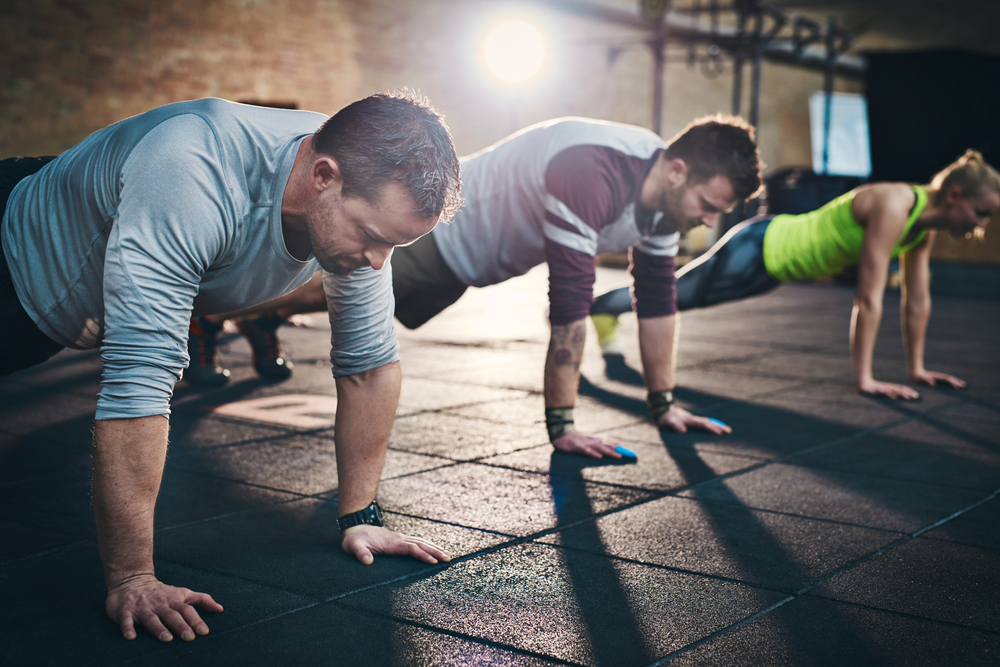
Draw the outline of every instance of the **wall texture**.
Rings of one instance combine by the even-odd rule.
[[[498,0],[87,0],[3,0],[0,9],[0,156],[59,153],[106,124],[172,101],[211,96],[240,101],[293,103],[302,108],[331,113],[353,100],[379,90],[408,86],[426,94],[447,118],[460,153],[471,153],[526,125],[561,115],[581,115],[652,127],[653,58],[642,35],[633,30],[537,6],[532,15],[548,33],[553,54],[546,73],[533,85],[517,90],[502,87],[487,77],[478,56],[478,45],[489,24],[511,13],[512,4]],[[810,164],[808,96],[823,87],[820,73],[780,65],[764,64],[758,140],[768,168]],[[671,56],[666,69],[662,132],[668,138],[697,116],[731,109],[732,63],[726,60],[721,74],[713,78]],[[706,247],[715,236],[702,232],[690,239],[695,249]],[[861,92],[860,82],[837,79],[838,91]],[[962,257],[961,245],[947,256]]]

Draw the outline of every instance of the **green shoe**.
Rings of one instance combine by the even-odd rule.
[[[597,332],[598,340],[599,345],[603,354],[623,354],[623,350],[617,338],[617,329],[619,325],[619,318],[615,315],[599,313],[590,316]]]

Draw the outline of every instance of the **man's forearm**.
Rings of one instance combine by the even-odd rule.
[[[544,395],[546,407],[571,407],[575,405],[579,383],[580,367],[586,339],[586,320],[582,319],[565,325],[553,325],[545,364],[544,379]]]
[[[336,379],[338,399],[335,434],[339,484],[338,489],[338,511],[341,516],[364,509],[375,499],[384,462],[389,437],[399,398],[401,382],[400,364],[396,362],[362,373],[340,377]]]
[[[154,510],[164,467],[169,426],[167,419],[160,415],[139,418],[97,421],[95,425],[93,487],[92,492],[98,543],[108,589],[113,588],[136,576],[154,573],[153,550]]]
[[[640,352],[647,391],[652,392],[674,389],[680,324],[680,314],[659,317],[638,319]]]

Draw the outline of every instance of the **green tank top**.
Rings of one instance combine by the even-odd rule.
[[[854,193],[853,190],[833,200],[818,210],[799,215],[776,215],[766,229],[763,245],[764,264],[769,274],[781,282],[804,281],[835,274],[844,267],[859,262],[865,230],[855,219],[851,210]],[[918,199],[909,215],[904,229],[891,254],[893,258],[919,244],[926,237],[926,230],[921,230],[912,241],[903,245],[915,222],[927,204],[926,190],[921,186],[912,186]]]

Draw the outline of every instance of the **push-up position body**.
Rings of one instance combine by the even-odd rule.
[[[102,349],[103,373],[95,424],[93,493],[98,545],[108,588],[106,612],[131,639],[139,622],[162,641],[209,632],[195,608],[223,610],[209,595],[163,584],[155,577],[153,561],[153,515],[167,449],[169,403],[172,390],[187,362],[186,341],[190,316],[237,310],[281,295],[308,281],[321,266],[333,336],[332,360],[338,395],[336,442],[343,549],[367,564],[379,553],[408,554],[428,562],[449,558],[438,546],[384,529],[374,501],[401,385],[389,271],[380,271],[395,245],[411,243],[459,205],[458,159],[442,119],[423,101],[407,95],[376,95],[348,106],[331,119],[317,113],[249,107],[218,100],[200,100],[164,106],[102,129],[54,160],[14,159],[0,161],[0,204],[4,204],[0,276],[0,376],[39,363],[65,347]]]
[[[873,351],[880,322],[890,260],[900,255],[902,332],[905,346],[907,373],[912,381],[933,385],[939,382],[962,388],[966,383],[950,375],[927,370],[924,365],[925,335],[931,309],[929,257],[937,230],[947,231],[957,238],[980,235],[1000,204],[1000,176],[972,149],[933,177],[929,185],[917,186],[900,183],[877,183],[860,186],[813,212],[800,215],[763,216],[745,221],[732,229],[706,253],[680,270],[677,276],[678,310],[703,307],[761,294],[785,282],[810,280],[834,274],[850,264],[858,264],[857,288],[850,330],[850,350],[854,382],[858,392],[907,399],[918,398],[918,393],[909,386],[877,381],[872,374]],[[601,294],[590,309],[600,332],[605,332],[604,345],[613,343],[613,319],[632,308],[627,286]]]

